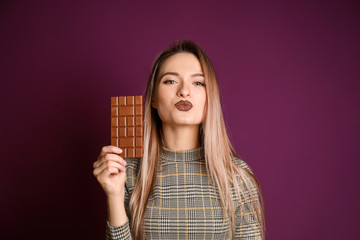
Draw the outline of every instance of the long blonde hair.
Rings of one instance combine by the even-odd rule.
[[[167,58],[177,53],[185,52],[194,54],[198,59],[201,65],[205,79],[207,97],[206,116],[204,122],[200,125],[199,136],[200,143],[204,147],[206,167],[211,179],[219,194],[224,214],[224,218],[229,216],[232,223],[232,233],[235,234],[235,213],[234,204],[232,197],[231,185],[233,185],[237,196],[236,201],[245,201],[241,197],[243,192],[247,190],[240,187],[238,177],[239,177],[249,191],[250,197],[250,203],[249,205],[254,214],[253,218],[261,224],[261,233],[264,240],[265,232],[265,219],[263,198],[260,185],[254,175],[250,171],[240,167],[232,160],[237,156],[228,137],[223,117],[220,101],[218,85],[214,71],[209,59],[206,55],[194,42],[188,41],[177,41],[168,49],[162,52],[154,63],[148,83],[145,97],[144,116],[144,151],[137,179],[137,183],[132,194],[129,205],[131,214],[131,231],[134,239],[145,239],[144,224],[146,206],[156,181],[157,171],[160,157],[163,151],[162,130],[162,123],[156,109],[152,108],[151,104],[159,79],[158,75],[162,65]],[[258,190],[256,195],[250,190],[254,183]]]

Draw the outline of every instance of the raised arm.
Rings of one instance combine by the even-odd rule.
[[[107,196],[108,218],[106,229],[106,239],[110,240],[121,239],[131,239],[129,223],[124,204],[125,200],[125,191],[126,171],[125,167],[126,161],[118,155],[123,151],[121,149],[113,146],[107,146],[102,148],[97,160],[93,165],[94,168],[93,173],[97,179]]]

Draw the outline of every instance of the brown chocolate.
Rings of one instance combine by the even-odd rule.
[[[118,97],[111,97],[111,145],[116,146],[122,149],[124,151],[119,155],[124,158],[138,158],[142,157],[143,153],[143,107],[142,96],[120,96]]]

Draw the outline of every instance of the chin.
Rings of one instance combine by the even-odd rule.
[[[202,123],[199,121],[178,121],[174,122],[175,125],[190,126],[196,125],[200,125]]]

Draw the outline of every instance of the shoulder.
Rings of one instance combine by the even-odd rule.
[[[232,159],[235,164],[239,167],[246,170],[252,175],[254,174],[253,171],[247,163],[243,160],[236,156],[232,156],[234,157]]]
[[[257,189],[256,181],[257,181],[253,171],[249,165],[243,160],[238,157],[234,156],[233,159],[233,160],[237,166],[241,168],[240,170],[240,174],[236,174],[236,178],[239,185],[245,189],[245,191],[250,191],[255,192],[259,189]]]
[[[258,188],[256,176],[255,176],[253,171],[246,162],[238,157],[233,156],[233,160],[237,166],[241,168],[240,173],[236,174],[236,177],[237,183],[241,190],[241,195],[243,199],[241,204],[237,206],[239,206],[246,202],[246,203],[250,203],[253,201],[253,197],[255,197],[255,202],[256,200],[258,204],[259,198],[258,200],[259,194],[259,188]]]

